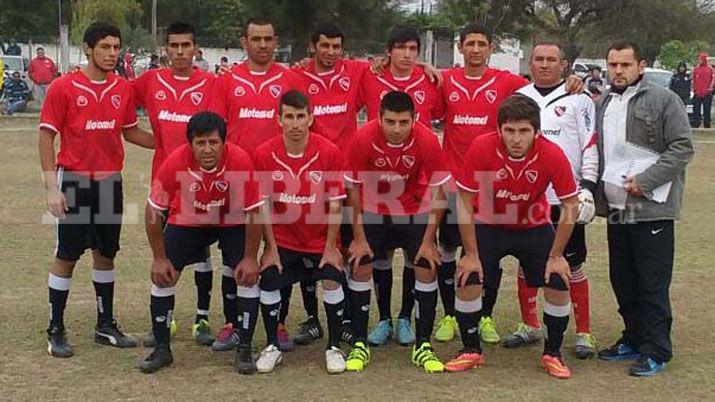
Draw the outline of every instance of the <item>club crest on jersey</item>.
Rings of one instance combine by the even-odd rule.
[[[272,175],[272,179],[275,181],[282,181],[284,180],[284,176],[282,172],[277,170],[275,171],[274,171]]]
[[[496,100],[497,96],[497,91],[493,90],[488,90],[485,92],[485,96],[488,101],[493,104]]]
[[[348,77],[342,77],[338,82],[340,86],[344,91],[348,91],[350,87],[350,78]]]
[[[565,114],[566,110],[566,107],[564,106],[556,106],[554,110],[556,115],[556,116],[561,117]]]
[[[82,107],[84,107],[88,105],[88,101],[86,97],[83,95],[81,95],[77,97],[77,106]]]
[[[315,84],[311,84],[308,89],[309,94],[314,95],[315,95],[319,93],[319,89],[317,85]]]
[[[449,101],[453,102],[457,102],[460,100],[460,96],[459,95],[456,91],[452,91],[449,97]]]
[[[213,184],[219,192],[225,192],[228,188],[228,182],[221,180],[216,180],[218,181],[214,181]]]
[[[382,168],[386,166],[387,164],[386,159],[382,157],[375,159],[374,165],[379,168]]]
[[[274,98],[278,98],[280,96],[282,89],[283,88],[279,85],[271,85],[269,88],[269,92]]]
[[[508,177],[508,173],[506,169],[504,168],[500,168],[496,173],[496,179],[499,180],[503,180],[507,178]]]
[[[121,96],[119,95],[112,95],[111,100],[112,105],[118,110],[121,104]]]
[[[420,105],[421,105],[424,103],[425,99],[425,92],[423,91],[416,91],[414,94],[414,98],[416,102]]]
[[[403,164],[408,168],[412,168],[414,165],[415,161],[415,157],[410,155],[404,155],[402,158]]]
[[[239,85],[235,88],[234,95],[237,97],[241,97],[245,95],[246,93],[246,91],[244,87]]]
[[[161,101],[163,101],[167,99],[166,94],[163,90],[160,90],[156,92],[155,99]]]
[[[536,181],[538,177],[538,172],[534,170],[526,170],[525,172],[525,176],[529,182],[529,183],[534,184]]]
[[[192,182],[189,188],[190,193],[191,192],[196,192],[200,191],[202,187],[201,183],[197,182]]]
[[[190,98],[192,102],[195,106],[197,106],[202,102],[203,98],[203,93],[199,92],[194,92],[190,94]]]
[[[312,171],[309,173],[309,177],[312,183],[316,185],[320,183],[323,179],[323,175],[322,171]]]

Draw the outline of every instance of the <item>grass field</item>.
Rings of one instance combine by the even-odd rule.
[[[173,343],[175,364],[153,376],[140,373],[136,367],[137,360],[148,352],[142,348],[123,350],[97,346],[93,341],[95,306],[88,253],[77,266],[66,313],[69,339],[75,347],[75,357],[63,360],[48,357],[44,349],[47,312],[47,269],[53,258],[54,226],[42,223],[44,196],[37,160],[35,120],[0,119],[0,163],[5,177],[0,194],[0,388],[0,399],[17,400],[57,399],[62,400],[185,400],[189,399],[222,400],[457,400],[494,399],[523,400],[712,400],[715,389],[715,344],[710,337],[715,326],[712,253],[715,234],[715,188],[712,177],[715,166],[715,137],[697,133],[696,157],[689,169],[684,218],[677,226],[676,266],[672,288],[675,356],[666,373],[652,379],[634,379],[626,375],[628,364],[576,360],[571,353],[574,339],[573,319],[566,337],[564,352],[575,376],[569,381],[553,380],[541,371],[538,363],[541,345],[514,351],[497,346],[486,347],[486,365],[477,370],[458,374],[427,375],[410,364],[409,349],[395,344],[373,349],[373,361],[364,373],[330,376],[324,372],[323,341],[286,354],[283,365],[270,375],[243,377],[233,371],[233,353],[216,353],[191,342],[189,328],[196,308],[192,275],[185,275],[179,286],[176,315],[180,329]],[[141,222],[148,181],[150,153],[128,145],[124,177],[126,213],[117,268],[115,312],[125,331],[138,337],[150,329],[148,302],[150,255]],[[597,221],[588,227],[589,259],[586,266],[591,280],[592,330],[602,347],[614,342],[622,326],[608,279],[604,221]],[[509,260],[495,314],[496,323],[502,333],[514,327],[518,316],[514,262]],[[215,269],[211,317],[215,331],[222,322],[220,292],[220,273]],[[293,332],[304,315],[299,291],[295,291],[288,328]],[[459,341],[435,346],[439,355],[446,360],[460,349]],[[399,309],[400,271],[396,271],[396,286],[392,309]],[[262,346],[265,339],[260,321],[254,346]],[[373,307],[373,322],[378,308]]]

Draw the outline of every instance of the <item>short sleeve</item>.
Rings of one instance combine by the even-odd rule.
[[[147,202],[154,208],[158,210],[165,211],[169,209],[171,198],[174,194],[177,187],[176,174],[175,170],[171,168],[171,162],[166,160],[160,167],[152,183],[150,195]]]
[[[346,156],[343,166],[344,166],[344,170],[343,177],[347,182],[355,184],[362,184],[362,180],[360,180],[360,172],[364,171],[365,162],[364,161],[364,154],[361,149],[357,135],[351,141],[345,154]]]
[[[330,201],[340,200],[346,198],[346,193],[343,178],[343,172],[345,164],[343,156],[337,147],[331,148],[331,154],[328,160],[327,167],[327,172],[325,172],[325,186],[326,198]]]
[[[517,74],[509,73],[510,94],[516,93],[518,90],[524,87],[529,84],[530,84],[529,80]]]
[[[485,170],[476,162],[483,160],[485,157],[481,151],[479,146],[476,146],[478,141],[475,141],[470,147],[465,157],[465,163],[455,169],[459,169],[454,172],[456,185],[457,185],[459,189],[472,193],[478,193],[480,188],[477,173]]]
[[[264,203],[260,186],[260,184],[255,174],[256,170],[250,158],[245,154],[246,158],[241,158],[239,172],[243,173],[243,177],[241,181],[243,184],[243,210],[247,212],[254,210]]]
[[[444,153],[435,135],[431,134],[431,130],[426,130],[431,136],[427,138],[427,145],[423,153],[423,157],[425,169],[424,170],[427,175],[429,186],[436,187],[443,185],[451,178],[451,174],[446,167],[446,162]]]
[[[215,79],[211,94],[211,99],[209,103],[209,110],[217,114],[226,120],[228,115],[228,109],[227,93],[226,89],[231,87],[231,77],[227,73]]]
[[[138,125],[138,121],[136,111],[136,104],[134,92],[130,84],[126,84],[129,85],[128,91],[130,96],[127,97],[128,101],[125,107],[125,112],[123,118],[123,123],[122,127],[126,129],[134,127]]]
[[[47,94],[41,110],[39,128],[49,130],[59,134],[66,117],[67,107],[67,98],[61,87],[62,80],[56,80],[49,86]]]
[[[134,92],[135,103],[137,106],[146,108],[148,103],[146,99],[147,89],[148,84],[149,80],[149,76],[152,74],[151,70],[142,74],[135,80],[131,82]]]
[[[549,152],[550,160],[545,164],[551,169],[550,172],[551,183],[558,198],[563,199],[574,196],[579,192],[575,182],[571,166],[569,160],[563,152],[557,145],[553,145]]]

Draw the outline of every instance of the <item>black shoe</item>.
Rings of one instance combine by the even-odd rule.
[[[48,336],[47,341],[47,351],[50,356],[61,358],[68,358],[73,356],[73,350],[71,346],[68,342],[65,336],[65,331],[63,327],[56,326],[48,329],[47,332]]]
[[[97,324],[95,331],[95,342],[100,344],[113,346],[123,348],[135,347],[136,343],[132,338],[124,334],[120,331],[116,320],[112,319],[112,321]]]
[[[169,346],[160,344],[156,346],[154,350],[144,359],[140,362],[139,367],[142,372],[147,373],[153,373],[159,370],[160,368],[170,366],[173,362],[173,355]]]
[[[600,360],[613,361],[617,361],[634,360],[639,358],[640,354],[635,350],[630,347],[624,343],[619,341],[613,345],[609,348],[601,350],[598,355]]]
[[[355,337],[353,333],[352,334],[352,329],[350,323],[345,323],[347,324],[343,324],[341,331],[341,341],[346,343],[352,346],[355,342]]]
[[[237,372],[241,374],[248,375],[256,373],[256,365],[253,359],[252,353],[250,345],[238,345],[235,360],[235,367]]]
[[[301,324],[301,326],[297,334],[295,335],[294,340],[295,343],[301,345],[307,345],[311,343],[315,340],[322,338],[324,335],[323,330],[318,319],[315,317],[309,317],[308,320]]]

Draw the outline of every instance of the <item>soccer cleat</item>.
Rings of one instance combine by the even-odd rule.
[[[439,342],[448,342],[453,340],[458,328],[456,317],[452,316],[445,316],[438,324],[437,330],[435,334],[435,339]]]
[[[63,327],[56,326],[47,330],[48,337],[47,338],[47,353],[51,356],[61,358],[68,358],[73,356],[73,350],[71,346],[68,342],[65,336],[65,331]]]
[[[390,320],[383,320],[378,322],[377,326],[372,330],[368,336],[368,341],[371,346],[376,346],[385,345],[392,336],[393,334],[393,328],[392,324]]]
[[[356,371],[358,372],[364,370],[368,363],[370,362],[371,354],[369,347],[362,342],[358,341],[353,347],[345,363],[345,369],[348,371]]]
[[[348,345],[352,345],[355,341],[355,337],[353,333],[349,323],[344,323],[341,330],[341,341],[347,343]]]
[[[482,317],[479,323],[479,331],[481,339],[486,343],[492,344],[496,344],[500,342],[500,337],[491,318],[492,317]]]
[[[145,373],[154,373],[163,367],[167,367],[173,363],[173,355],[168,345],[162,345],[160,344],[144,359],[139,364],[140,370]]]
[[[232,323],[227,323],[219,333],[216,339],[211,346],[213,351],[229,351],[237,347],[239,343],[239,339],[238,332],[234,328]]]
[[[507,348],[514,348],[538,342],[542,336],[542,329],[540,328],[536,329],[523,323],[518,323],[517,330],[510,334],[506,335],[503,342],[503,346]]]
[[[235,360],[235,368],[237,372],[241,374],[248,375],[255,373],[256,369],[256,365],[253,359],[250,345],[238,345]]]
[[[541,364],[545,371],[551,376],[561,379],[567,379],[571,377],[571,371],[562,361],[561,357],[544,354],[541,358]]]
[[[288,332],[283,324],[279,324],[277,332],[277,337],[279,344],[279,349],[284,352],[291,351],[295,348],[295,344],[293,340],[289,336]]]
[[[398,344],[405,346],[415,342],[415,337],[412,331],[409,319],[397,318],[395,326],[395,337]]]
[[[631,376],[644,377],[650,377],[660,372],[664,371],[666,367],[666,363],[658,363],[652,359],[645,356],[641,356],[629,369],[629,373]]]
[[[201,319],[199,322],[192,325],[192,337],[196,342],[198,344],[204,346],[211,346],[215,340],[214,336],[211,332],[210,324],[207,320]]]
[[[346,368],[345,356],[341,349],[335,346],[331,346],[325,351],[326,363],[327,372],[331,374],[338,374],[344,372]]]
[[[640,354],[636,351],[624,343],[619,341],[609,348],[601,350],[598,355],[601,360],[611,361],[615,361],[634,360],[639,358]]]
[[[443,363],[438,358],[429,342],[423,342],[418,349],[416,344],[413,348],[411,357],[413,363],[419,367],[423,368],[426,372],[431,373],[443,372],[445,367]]]
[[[121,332],[115,319],[113,319],[109,322],[101,323],[96,325],[95,332],[95,342],[100,344],[113,346],[120,348],[128,348],[136,346],[136,342],[130,337]]]
[[[470,349],[463,349],[451,360],[445,364],[445,369],[450,372],[456,372],[469,370],[478,367],[484,363],[484,358],[482,354],[478,351]]]
[[[153,348],[155,345],[155,341],[154,337],[153,332],[150,331],[149,333],[145,335],[143,340],[142,341],[143,346],[147,348]],[[174,336],[177,332],[178,328],[176,321],[172,318],[172,320],[170,324],[170,336]]]
[[[307,345],[311,343],[315,340],[319,339],[323,337],[323,330],[318,319],[311,316],[306,321],[302,323],[298,332],[294,338],[294,342],[299,345]]]
[[[282,353],[279,348],[271,344],[262,350],[260,355],[256,362],[256,368],[259,373],[269,373],[273,371],[277,365],[279,365],[282,361]]]
[[[578,333],[575,344],[575,356],[579,359],[587,359],[595,356],[597,353],[596,341],[594,336],[588,333]]]

